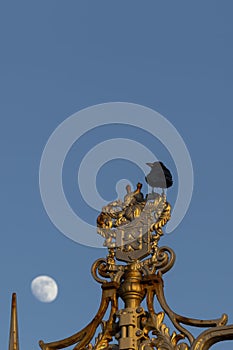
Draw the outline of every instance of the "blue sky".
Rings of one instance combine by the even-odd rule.
[[[179,313],[196,318],[216,318],[224,312],[229,313],[229,322],[233,324],[233,310],[232,299],[233,291],[232,268],[233,264],[232,203],[233,185],[232,146],[233,44],[232,1],[200,0],[189,2],[184,0],[170,1],[101,1],[95,2],[70,0],[30,1],[22,0],[1,2],[0,19],[1,54],[0,58],[1,132],[1,233],[0,257],[1,275],[0,298],[0,348],[7,348],[11,292],[17,292],[18,298],[21,349],[36,349],[38,340],[53,341],[70,335],[85,326],[94,315],[99,305],[100,286],[91,279],[90,270],[93,260],[106,255],[105,250],[86,247],[75,243],[67,238],[56,229],[45,212],[40,195],[38,180],[40,159],[47,140],[56,127],[70,115],[86,107],[106,102],[117,101],[129,102],[143,105],[158,111],[172,123],[183,137],[192,158],[195,181],[193,196],[189,211],[180,226],[171,235],[163,237],[161,244],[171,246],[176,251],[177,261],[172,270],[165,276],[165,290],[170,306]],[[118,130],[102,129],[75,144],[67,158],[64,170],[64,186],[71,205],[87,220],[93,220],[95,213],[84,207],[76,188],[75,178],[80,154],[93,143],[97,143],[109,133],[134,137],[135,131],[123,128]],[[39,274],[46,274],[55,278],[59,286],[59,295],[56,301],[50,304],[39,303],[30,292],[30,281]],[[107,199],[112,200],[107,192],[115,185],[110,176],[114,169],[119,169],[119,165],[113,162],[101,170],[98,183]],[[163,161],[168,165],[177,179],[175,166],[170,156],[163,146],[140,133],[137,138],[154,148]],[[140,181],[141,173],[128,162],[123,169],[128,171],[133,181]],[[168,195],[173,203],[177,192],[177,183]]]

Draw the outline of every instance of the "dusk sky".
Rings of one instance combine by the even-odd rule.
[[[180,314],[194,318],[206,319],[219,318],[224,312],[229,315],[229,323],[233,323],[233,231],[232,227],[233,169],[232,161],[233,139],[233,4],[231,0],[162,1],[157,0],[99,1],[58,0],[22,1],[2,1],[0,7],[0,34],[1,148],[1,174],[0,315],[0,349],[7,349],[8,343],[11,292],[17,293],[21,350],[39,349],[38,340],[49,342],[67,337],[81,329],[94,317],[99,305],[101,286],[92,279],[90,271],[92,263],[98,258],[107,256],[106,249],[89,247],[67,238],[51,221],[43,205],[39,185],[39,171],[42,154],[48,140],[56,128],[70,116],[88,107],[109,102],[125,102],[144,106],[158,112],[174,126],[183,139],[191,157],[194,176],[194,187],[191,203],[184,219],[174,231],[161,238],[160,245],[170,246],[176,252],[176,264],[164,277],[166,298],[170,307]],[[88,225],[94,225],[101,208],[92,208],[86,204],[78,187],[78,169],[86,154],[94,147],[104,141],[119,138],[134,140],[146,147],[171,170],[175,184],[166,194],[173,207],[178,193],[179,170],[176,163],[164,144],[146,131],[150,126],[145,117],[145,130],[136,127],[137,118],[132,119],[131,126],[120,123],[122,115],[113,124],[111,114],[108,125],[100,125],[84,134],[72,146],[64,162],[62,176],[65,195],[73,211]],[[128,179],[133,185],[143,182],[143,192],[147,191],[144,175],[138,164],[152,161],[141,158],[137,160],[113,159],[100,167],[96,180],[96,186],[101,196],[108,202],[116,198],[115,186],[120,179]],[[30,287],[32,280],[39,275],[47,275],[55,279],[58,285],[58,296],[52,303],[43,303],[35,298]],[[232,342],[214,346],[215,349],[232,349]],[[91,175],[87,174],[85,185],[91,194]],[[85,238],[85,229],[77,226],[77,235]],[[91,125],[95,117],[90,113]],[[157,128],[153,122],[150,130]],[[59,148],[54,157],[59,156]],[[80,118],[80,130],[83,125]]]

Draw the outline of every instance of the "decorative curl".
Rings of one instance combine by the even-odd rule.
[[[175,262],[175,254],[174,252],[171,248],[163,246],[165,247],[157,248],[151,258],[143,261],[142,264],[142,269],[145,274],[145,275],[149,275],[154,274],[158,271],[163,274],[170,270],[174,264]]]
[[[98,275],[107,279],[107,278],[111,278],[111,276],[108,270],[107,269],[107,260],[103,258],[100,258],[94,262],[92,266],[91,271],[93,277],[97,282],[102,284],[107,282],[107,280],[100,278]]]

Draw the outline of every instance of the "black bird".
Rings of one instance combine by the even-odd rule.
[[[152,163],[145,163],[152,168],[151,169],[150,173],[145,177],[146,182],[153,188],[157,187],[158,188],[162,188],[162,189],[171,187],[173,183],[171,172],[169,170],[162,162],[159,161]]]

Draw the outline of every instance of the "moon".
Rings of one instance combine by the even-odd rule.
[[[56,281],[52,278],[48,276],[44,275],[36,277],[32,280],[31,285],[31,289],[32,293],[35,297],[37,299],[42,302],[48,303],[53,301],[56,299],[58,292],[58,287]]]

